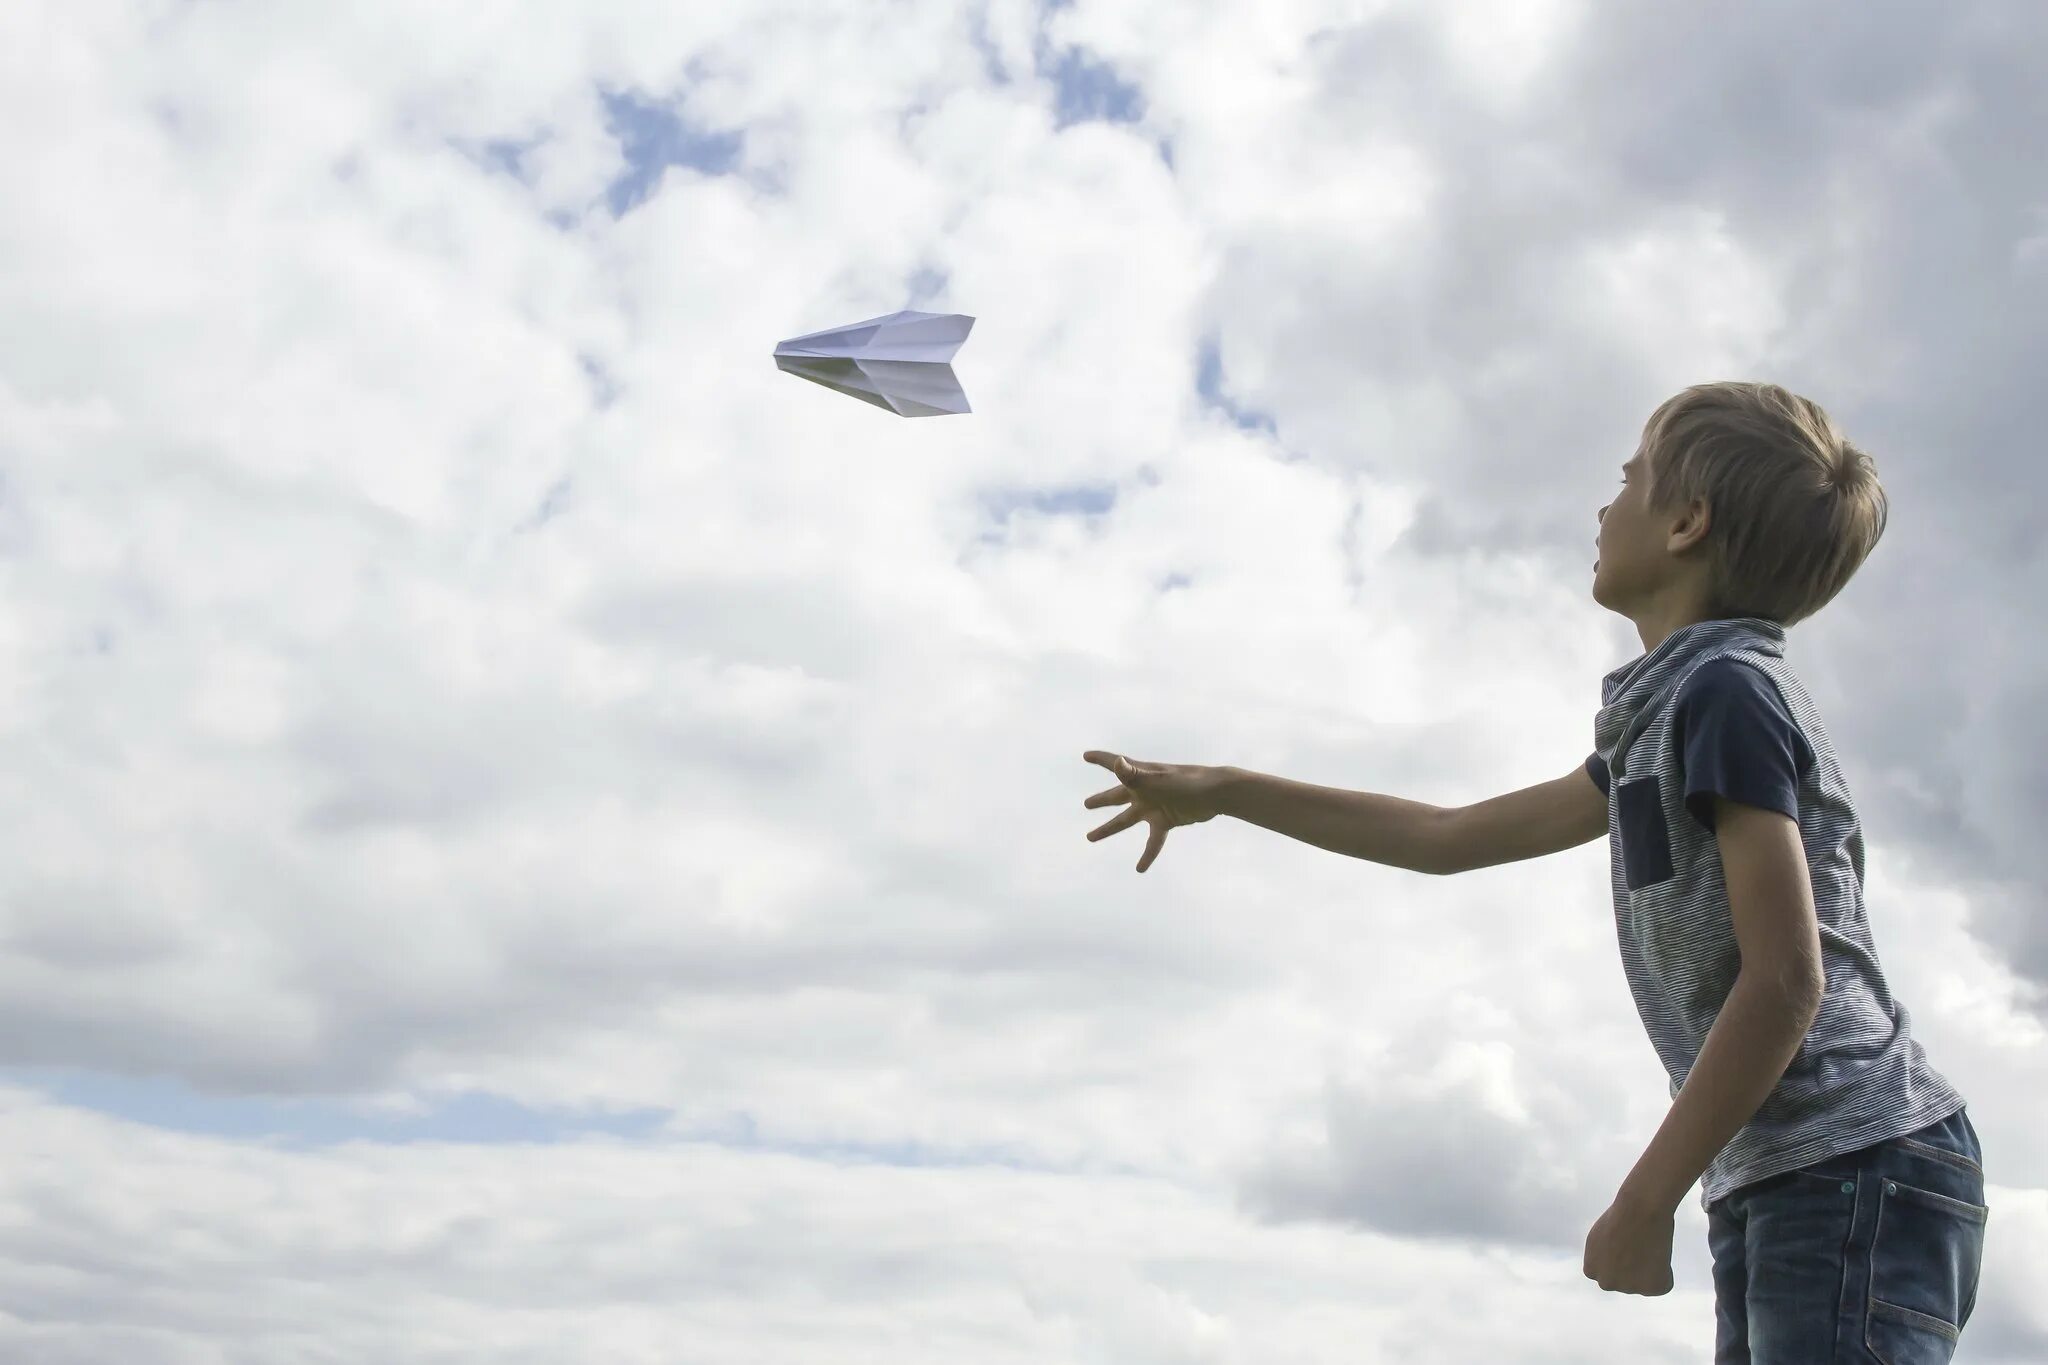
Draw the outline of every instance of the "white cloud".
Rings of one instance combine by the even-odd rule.
[[[1241,1220],[1208,1189],[1106,1172],[1087,1179],[999,1169],[912,1169],[727,1148],[590,1141],[542,1146],[366,1145],[302,1154],[142,1129],[42,1104],[7,1091],[0,1187],[11,1215],[0,1227],[0,1349],[64,1361],[104,1359],[116,1349],[135,1362],[339,1358],[664,1361],[680,1346],[719,1365],[769,1357],[851,1362],[885,1348],[894,1358],[1175,1362],[1405,1358],[1433,1339],[1450,1359],[1480,1359],[1488,1344],[1514,1339],[1578,1277],[1577,1256],[1517,1257],[1306,1226],[1275,1228]],[[1696,1285],[1600,1324],[1615,1359],[1674,1359],[1710,1306]],[[1589,1341],[1566,1333],[1530,1346],[1537,1361],[1582,1360]]]
[[[0,508],[0,1029],[10,1061],[416,1110],[465,1087],[526,1103],[671,1109],[659,1143],[345,1145],[309,1153],[150,1129],[12,1091],[0,1133],[0,1349],[56,1360],[615,1360],[912,1359],[1170,1361],[1491,1359],[1534,1320],[1585,1322],[1613,1360],[1697,1359],[1712,1311],[1701,1217],[1681,1209],[1678,1292],[1660,1301],[1603,1297],[1579,1275],[1577,1246],[1665,1112],[1664,1079],[1619,977],[1602,849],[1445,880],[1344,861],[1227,819],[1181,832],[1142,879],[1135,833],[1090,846],[1091,746],[1461,804],[1563,773],[1588,752],[1599,676],[1638,648],[1588,597],[1594,514],[1649,409],[1676,385],[1779,365],[1821,376],[1931,363],[1886,253],[1915,252],[1903,196],[1861,230],[1777,216],[1911,171],[1925,190],[1965,108],[1914,87],[1858,116],[1891,132],[1892,161],[1831,145],[1824,101],[1782,115],[1809,167],[1748,177],[1680,141],[1691,85],[1621,124],[1672,43],[1563,5],[1494,40],[1481,11],[1373,5],[1035,7],[1013,0],[975,16],[946,8],[529,6],[514,12],[8,6],[0,26]],[[1799,651],[1871,812],[1877,941],[1936,1063],[1970,1095],[1994,1180],[1994,1255],[1972,1348],[2018,1361],[2048,1336],[2017,1288],[2043,1264],[2041,1120],[2008,1081],[2044,1065],[2025,955],[1998,940],[1999,869],[1961,890],[1922,830],[1885,813],[1959,808],[1994,834],[2006,808],[1901,779],[1920,707],[1858,661],[1898,648],[1876,587],[1816,624]],[[778,338],[899,307],[917,277],[978,323],[958,362],[975,415],[907,423],[789,378],[768,357]],[[733,175],[674,168],[616,221],[604,195],[627,168],[603,91],[630,90],[744,140]],[[1144,92],[1144,122],[1060,128],[1031,59],[1073,42]],[[1238,428],[1194,392],[1202,339],[1214,336],[1223,390],[1277,433]],[[1979,676],[1987,716],[2029,694],[2024,656]],[[1944,560],[1926,601],[1969,596],[1968,568]],[[1951,496],[2023,501],[1975,466]],[[1699,62],[1703,89],[1747,55],[1731,38]],[[1907,525],[1886,574],[1936,562]],[[2004,270],[2038,217],[1988,248]],[[1966,430],[1965,398],[1927,404]]]

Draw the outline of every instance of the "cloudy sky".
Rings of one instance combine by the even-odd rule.
[[[11,0],[0,12],[0,1358],[57,1365],[348,1362],[1011,1362],[1699,1361],[1713,1338],[1704,1213],[1679,1208],[1673,1294],[1606,1294],[1580,1274],[1583,1240],[1669,1107],[1617,962],[1605,846],[1442,880],[1341,858],[1227,818],[1177,832],[1141,878],[1142,828],[1090,845],[1093,747],[1460,805],[1562,774],[1590,752],[1600,675],[1641,652],[1633,627],[1590,600],[1596,519],[1655,404],[1691,382],[1769,378],[1821,402],[1875,459],[1894,508],[1886,539],[1848,590],[1788,642],[1861,807],[1878,952],[1932,1062],[1971,1099],[1992,1205],[1981,1299],[1957,1360],[2022,1363],[2048,1353],[2048,924],[2032,855],[2048,817],[2037,408],[2048,330],[2048,15],[2023,2],[1727,8],[1341,0],[447,5]],[[957,362],[974,414],[907,421],[778,372],[776,340],[910,306],[977,318]]]

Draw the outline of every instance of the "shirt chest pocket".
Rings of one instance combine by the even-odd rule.
[[[1619,783],[1616,788],[1617,813],[1627,889],[1634,891],[1665,881],[1674,875],[1668,831],[1658,778],[1653,775]]]

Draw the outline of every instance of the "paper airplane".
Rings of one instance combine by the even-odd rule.
[[[949,364],[976,321],[972,316],[907,310],[779,342],[773,353],[779,369],[907,417],[967,413],[972,410]]]

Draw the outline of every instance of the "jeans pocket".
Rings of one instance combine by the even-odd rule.
[[[1981,1180],[1984,1173],[1979,1162],[1966,1153],[1935,1145],[1909,1135],[1891,1140],[1899,1149],[1913,1156],[1940,1162]]]
[[[1667,824],[1664,812],[1659,778],[1652,776],[1619,783],[1615,790],[1626,886],[1632,892],[1666,880],[1674,875]]]
[[[1887,1177],[1878,1186],[1878,1209],[1872,1245],[1865,1346],[1884,1365],[1933,1365],[1950,1360],[1975,1298],[1988,1206]]]
[[[1891,1139],[1890,1144],[1909,1157],[1940,1162],[1945,1165],[1927,1169],[1931,1178],[1927,1181],[1953,1196],[1968,1199],[1973,1193],[1980,1194],[1983,1175],[1981,1144],[1964,1108],[1915,1132]],[[1957,1186],[1955,1170],[1965,1172],[1965,1183]]]

